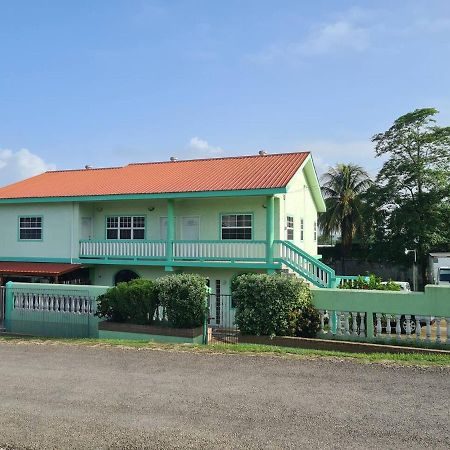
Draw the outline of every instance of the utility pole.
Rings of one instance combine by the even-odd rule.
[[[405,255],[409,255],[407,254],[412,253],[414,254],[413,271],[413,291],[417,291],[418,278],[417,269],[417,250],[415,249],[406,249],[405,247]]]

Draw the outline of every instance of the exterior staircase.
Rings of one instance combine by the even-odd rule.
[[[278,240],[274,242],[274,259],[290,269],[316,286],[320,288],[336,288],[340,280],[336,275],[334,270],[295,245],[288,241]]]

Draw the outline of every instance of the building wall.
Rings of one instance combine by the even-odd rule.
[[[287,194],[280,196],[280,209],[279,216],[280,220],[278,232],[283,240],[287,240],[286,221],[286,216],[294,216],[294,238],[293,243],[313,256],[317,256],[317,240],[314,239],[314,222],[317,222],[317,209],[307,183],[303,170],[301,170],[295,176],[289,185],[289,189]],[[300,240],[300,228],[301,218],[304,222],[304,239]]]
[[[200,240],[220,240],[220,213],[253,213],[253,240],[266,240],[266,211],[264,207],[266,198],[262,196],[254,197],[217,198],[195,199],[183,199],[175,200],[175,216],[176,220],[175,239],[183,239],[182,226],[182,217],[199,216]],[[94,226],[93,240],[102,240],[106,238],[106,217],[117,215],[144,215],[146,219],[146,239],[157,240],[161,239],[160,218],[167,216],[167,200],[147,200],[145,201],[124,201],[110,202],[82,205],[80,209],[80,219],[92,215]]]
[[[30,258],[47,259],[63,259],[78,258],[78,231],[79,218],[78,203],[67,203],[41,204],[37,203],[29,204],[8,204],[0,205],[0,256],[3,260],[24,258],[29,260]],[[42,216],[43,222],[42,240],[36,241],[19,240],[19,216]]]

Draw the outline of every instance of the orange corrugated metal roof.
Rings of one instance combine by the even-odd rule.
[[[131,164],[123,167],[59,171],[52,171],[0,188],[0,199],[88,196],[132,194],[154,194],[260,189],[284,188],[309,155],[308,151],[292,153],[221,158]]]
[[[12,274],[45,275],[50,275],[55,276],[70,272],[83,266],[79,264],[59,263],[48,263],[26,262],[6,262],[0,261],[0,274]]]

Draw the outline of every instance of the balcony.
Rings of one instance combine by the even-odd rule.
[[[168,261],[204,261],[227,262],[253,262],[266,263],[266,241],[260,241],[194,241],[176,240],[170,244],[165,241],[131,240],[117,240],[113,241],[103,240],[89,241],[80,241],[80,249],[79,254],[81,259],[106,260],[125,260],[160,261],[164,264]]]

